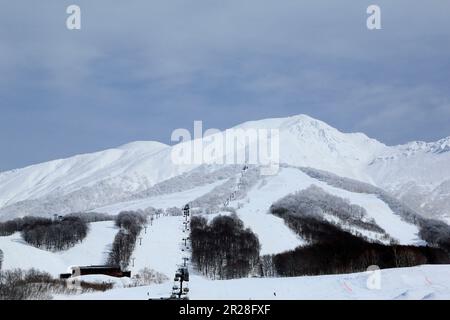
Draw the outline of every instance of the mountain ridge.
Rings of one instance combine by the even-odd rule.
[[[435,142],[412,142],[397,146],[388,146],[362,133],[343,133],[324,122],[305,115],[302,114],[284,118],[272,118],[245,122],[230,129],[265,128],[280,129],[280,162],[291,165],[315,168],[376,185],[389,191],[408,203],[414,198],[422,201],[412,201],[412,207],[427,216],[426,209],[432,208],[430,216],[444,216],[450,213],[450,196],[445,196],[450,179],[450,152],[446,152],[450,145],[450,136]],[[41,163],[0,173],[0,210],[19,202],[67,195],[83,189],[97,186],[130,194],[142,192],[158,183],[194,169],[199,164],[187,165],[175,165],[171,160],[172,146],[155,141],[136,141],[114,148]]]

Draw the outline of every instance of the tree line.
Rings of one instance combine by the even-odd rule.
[[[425,246],[420,247],[400,245],[393,243],[389,245],[371,242],[366,239],[355,236],[333,224],[313,216],[292,215],[288,210],[283,211],[278,207],[272,209],[272,213],[283,218],[288,226],[308,241],[309,245],[297,247],[293,250],[275,255],[270,258],[266,257],[266,264],[263,271],[270,273],[272,268],[279,276],[293,276],[350,273],[364,271],[371,265],[376,265],[382,268],[407,267],[424,264],[445,264],[450,262],[448,252],[442,249]]]
[[[245,229],[242,221],[235,215],[229,216],[217,216],[208,224],[207,220],[202,217],[192,217],[191,222],[191,231],[192,259],[197,269],[204,275],[216,279],[228,279],[246,277],[257,267],[259,259],[260,244],[256,235],[249,228]]]
[[[66,250],[77,243],[82,241],[86,237],[88,230],[88,223],[77,217],[62,217],[64,218],[54,220],[46,218],[36,217],[24,217],[5,222],[0,224],[0,236],[7,236],[20,231],[23,240],[33,246],[47,250],[56,251]]]
[[[369,184],[348,178],[340,177],[335,174],[316,169],[302,167],[299,169],[314,178],[336,187],[352,192],[374,194],[389,206],[392,211],[403,219],[418,226],[420,231],[419,232],[420,237],[428,243],[429,245],[442,248],[450,252],[450,226],[442,221],[426,218],[422,216],[412,209],[407,205],[387,192],[379,188]]]
[[[104,291],[112,289],[113,285],[110,283],[88,283],[84,281],[79,282],[79,287],[71,288],[65,280],[52,278],[51,274],[34,269],[27,270],[15,269],[14,270],[0,271],[0,300],[36,300],[51,299],[53,294],[76,294],[80,288],[82,293],[96,291]]]
[[[16,232],[20,232],[30,227],[37,225],[46,225],[50,224],[55,221],[67,220],[73,218],[79,219],[86,223],[89,223],[101,221],[108,221],[116,219],[113,216],[106,214],[94,212],[82,212],[78,213],[73,213],[66,215],[62,218],[52,220],[48,218],[35,216],[27,216],[22,218],[18,218],[4,222],[0,222],[0,236],[9,236]]]
[[[21,231],[22,237],[26,242],[36,247],[53,251],[61,251],[69,248],[82,241],[86,236],[89,228],[87,223],[80,218],[72,217],[65,217],[60,220],[55,221],[48,219],[34,222],[34,224],[28,225]]]
[[[363,207],[353,204],[348,200],[331,194],[319,187],[313,185],[308,188],[286,196],[274,203],[271,207],[272,212],[280,212],[289,211],[292,215],[305,216],[318,216],[325,220],[324,215],[330,215],[336,217],[341,224],[370,231],[377,233],[382,237],[389,238],[384,229],[377,225],[374,219],[368,216],[367,212]]]
[[[109,265],[120,266],[121,268],[125,268],[129,265],[130,259],[134,250],[137,238],[147,220],[147,215],[138,212],[130,211],[120,212],[116,218],[115,225],[120,228],[114,239],[111,250],[108,256],[107,262]]]
[[[79,218],[86,222],[86,223],[90,223],[106,221],[111,221],[115,220],[115,217],[111,215],[103,213],[93,212],[75,212],[64,216],[67,217],[74,217]]]
[[[0,236],[7,236],[11,235],[16,232],[19,232],[31,226],[39,224],[47,224],[52,221],[51,220],[46,218],[37,217],[29,217],[19,218],[1,223],[0,224]]]

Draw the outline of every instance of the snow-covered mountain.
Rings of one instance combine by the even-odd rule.
[[[413,142],[403,145],[387,148],[381,153],[376,156],[370,164],[367,169],[368,174],[372,177],[375,184],[389,191],[422,214],[429,217],[442,218],[450,223],[450,137],[431,143],[421,142]]]
[[[445,217],[450,214],[450,137],[434,143],[414,142],[400,146],[387,146],[361,133],[343,133],[321,121],[302,115],[284,118],[268,119],[248,122],[238,125],[234,129],[260,128],[267,129],[280,129],[280,162],[288,165],[315,168],[334,173],[338,175],[370,183],[392,192],[425,215],[440,217]],[[29,214],[62,213],[87,210],[133,199],[149,190],[161,189],[160,185],[165,183],[166,193],[168,185],[167,181],[197,169],[200,165],[178,165],[172,162],[171,156],[173,147],[157,142],[135,142],[117,148],[48,162],[6,172],[0,173],[0,220]]]
[[[5,172],[0,174],[0,206],[4,206],[24,200],[40,198],[52,193],[66,194],[84,187],[91,186],[102,181],[108,181],[112,184],[117,183],[125,190],[134,191],[142,186],[148,186],[155,183],[160,178],[158,174],[171,174],[165,171],[164,164],[156,162],[158,158],[163,160],[169,147],[157,142],[135,142],[117,148],[89,154],[79,155],[66,159],[61,159],[30,166],[22,169]],[[157,163],[158,170],[151,170]]]
[[[268,119],[244,123],[234,128],[253,129],[266,129],[270,128],[279,129],[280,141],[280,162],[291,165],[298,166],[311,167],[328,171],[343,176],[370,182],[372,178],[366,174],[366,166],[373,160],[374,156],[386,150],[386,146],[374,139],[368,137],[362,133],[343,133],[323,122],[304,115],[298,115],[292,117],[284,118]]]
[[[387,146],[361,133],[342,133],[323,122],[302,115],[292,117],[245,122],[234,129],[280,129],[280,167],[275,175],[261,175],[261,167],[211,163],[205,164],[177,165],[172,160],[174,146],[153,142],[136,142],[112,149],[39,164],[16,170],[0,173],[0,221],[28,215],[49,216],[79,211],[93,211],[114,215],[127,210],[150,212],[154,208],[167,211],[190,202],[193,215],[200,215],[210,221],[218,215],[235,214],[258,239],[261,259],[314,245],[314,238],[300,232],[276,209],[280,207],[299,219],[310,217],[323,226],[329,226],[371,244],[388,246],[396,244],[427,251],[425,246],[448,247],[449,226],[421,217],[416,212],[445,219],[450,198],[450,155],[447,138],[435,143],[415,142],[400,146]],[[360,274],[308,277],[242,279],[213,281],[195,272],[195,265],[189,265],[192,271],[190,298],[274,298],[273,293],[277,292],[276,298],[311,298],[309,288],[317,288],[317,298],[333,298],[436,299],[449,296],[449,291],[438,286],[446,283],[450,266],[383,270],[383,276],[388,277],[392,286],[385,286],[376,294],[366,286],[366,274]],[[50,252],[27,244],[19,232],[0,238],[0,246],[4,254],[3,270],[33,267],[56,276],[72,265],[103,263],[118,230],[112,221],[91,222],[87,237],[66,251]],[[149,268],[171,280],[186,252],[181,250],[180,239],[184,238],[182,216],[162,215],[151,221],[141,232],[133,253],[132,273],[136,274],[144,268]],[[125,284],[115,279],[115,290],[83,295],[62,295],[55,298],[135,299],[167,298],[173,287],[172,281],[135,288],[123,288]],[[212,141],[206,138],[201,144],[208,146]],[[410,283],[404,283],[405,275],[412,279]],[[331,285],[336,287],[332,294],[327,288]],[[412,209],[394,197],[405,200]],[[238,148],[244,149],[246,144],[238,144]],[[422,279],[424,271],[426,275],[425,286]],[[298,285],[307,289],[298,291]],[[221,131],[216,137],[227,134]]]

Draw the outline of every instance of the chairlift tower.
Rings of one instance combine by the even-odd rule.
[[[182,258],[183,262],[182,265],[178,268],[174,278],[174,284],[172,288],[172,293],[170,297],[172,299],[177,299],[181,300],[184,299],[188,299],[189,287],[188,289],[189,275],[188,267],[187,263],[190,259],[186,256]],[[182,223],[183,229],[183,233],[189,232],[190,218],[191,215],[190,210],[190,206],[191,205],[187,204],[182,208],[184,220]],[[190,249],[188,242],[191,238],[189,236],[185,236],[181,239],[183,240],[181,251],[183,252]]]
[[[189,279],[189,272],[187,267],[181,266],[183,267],[178,268],[178,269],[175,275],[174,281],[174,285],[172,288],[172,293],[171,298],[174,299],[187,299],[187,295],[189,291],[188,285]]]

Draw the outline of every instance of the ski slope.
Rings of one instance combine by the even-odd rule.
[[[223,300],[274,300],[278,299],[285,300],[312,300],[316,299],[335,300],[352,300],[356,299],[379,300],[421,300],[450,299],[450,265],[426,265],[410,268],[386,269],[380,271],[380,286],[374,286],[371,280],[376,274],[367,272],[337,275],[311,276],[288,278],[248,278],[232,280],[208,280],[199,276],[191,276],[189,297],[193,300],[203,299],[208,300],[212,299]],[[93,293],[76,296],[58,296],[57,299],[104,300],[143,300],[151,298],[166,297],[165,284],[133,288],[121,288],[99,293]]]
[[[165,209],[171,207],[182,207],[187,203],[209,192],[219,185],[223,183],[223,181],[219,181],[214,183],[190,189],[185,191],[173,193],[142,199],[131,201],[121,202],[107,206],[94,209],[91,211],[106,213],[115,215],[121,212],[121,211],[145,209],[151,207]]]
[[[357,193],[337,188],[329,185],[321,181],[312,178],[298,169],[299,173],[294,173],[292,168],[285,168],[289,171],[304,183],[303,186],[309,186],[313,184],[323,189],[327,192],[333,195],[349,200],[351,204],[354,204],[362,207],[367,210],[368,217],[373,218],[377,224],[382,228],[393,238],[397,240],[400,244],[407,245],[423,245],[424,242],[418,236],[419,230],[417,226],[403,220],[400,216],[395,214],[386,203],[373,194]]]
[[[400,244],[406,244],[422,245],[423,241],[418,236],[418,227],[405,221],[391,210],[388,205],[381,200],[376,195],[351,192],[331,186],[319,180],[313,178],[296,168],[282,167],[277,175],[265,177],[264,181],[250,190],[245,201],[237,201],[231,203],[237,207],[237,202],[244,206],[237,211],[238,216],[243,220],[244,224],[257,234],[261,245],[261,254],[272,254],[282,252],[306,243],[286,226],[281,218],[276,217],[269,213],[270,207],[274,202],[289,194],[306,189],[312,185],[318,186],[333,195],[349,200],[351,204],[358,205],[366,209],[368,215],[393,238],[398,240]]]
[[[66,201],[75,196],[77,205],[88,203],[93,211],[114,214],[127,210],[179,207],[212,191],[222,180],[183,191],[124,202],[159,182],[188,171],[193,167],[175,167],[170,159],[171,147],[153,142],[136,142],[114,149],[50,162],[0,174],[0,220],[11,208],[6,206],[25,200],[44,198],[49,195],[56,198],[67,195],[61,202],[66,208]],[[382,271],[384,284],[381,290],[368,290],[365,285],[367,274],[265,279],[250,278],[222,281],[211,281],[195,274],[191,278],[191,299],[379,299],[439,299],[449,296],[449,266],[425,266],[414,268]],[[345,199],[366,209],[368,218],[372,218],[391,237],[404,245],[423,245],[416,226],[405,221],[391,210],[388,205],[373,194],[349,192],[313,178],[294,167],[282,166],[277,175],[264,177],[248,191],[244,198],[230,203],[246,226],[257,235],[261,246],[260,255],[275,254],[308,244],[286,225],[282,219],[270,214],[270,205],[289,194],[316,185],[331,194]],[[387,147],[361,134],[345,134],[317,120],[304,116],[247,122],[235,128],[279,128],[281,140],[281,162],[288,165],[318,168],[363,181],[379,183],[391,160],[389,152],[396,147]],[[91,299],[141,299],[169,297],[174,273],[183,255],[180,246],[183,235],[181,231],[181,217],[161,217],[139,235],[130,266],[133,275],[146,267],[168,276],[169,280],[163,284],[138,288],[119,288],[103,293],[71,297]],[[112,222],[90,223],[90,232],[83,242],[64,252],[54,253],[32,247],[22,241],[18,233],[8,237],[0,237],[0,248],[4,253],[3,269],[36,268],[56,276],[72,265],[102,264],[104,259],[117,231]],[[439,172],[444,172],[447,164],[444,160],[449,154],[445,148],[439,153],[425,150],[427,159],[435,159],[440,162]],[[42,210],[38,203],[18,203],[11,215],[24,212],[18,209]],[[389,154],[380,168],[370,162],[379,154]],[[423,171],[429,170],[432,160],[424,160]],[[374,234],[354,228],[370,238],[376,238]],[[406,182],[413,173],[402,171]],[[418,159],[415,152],[408,155],[408,159]],[[397,169],[388,174],[394,181]],[[105,201],[95,201],[106,197]]]
[[[244,222],[245,226],[251,229],[258,237],[261,247],[260,255],[279,253],[293,249],[306,243],[284,223],[284,220],[269,213],[270,206],[277,200],[298,189],[298,182],[290,177],[291,171],[282,169],[276,176],[266,177],[267,180],[262,182],[249,191],[245,201],[238,201],[244,204],[242,208],[237,210],[238,217]],[[231,206],[237,203],[232,201]]]
[[[117,232],[113,221],[106,221],[104,222],[98,222],[90,223],[90,228],[86,237],[82,242],[67,250],[62,252],[51,252],[33,247],[22,240],[19,232],[7,237],[0,237],[0,248],[4,253],[3,270],[19,268],[24,269],[34,268],[39,270],[48,272],[54,276],[67,272],[70,266],[81,265],[95,265],[104,263],[109,249]]]
[[[169,294],[171,290],[172,282],[177,267],[182,261],[182,254],[180,245],[183,234],[181,229],[183,218],[180,216],[171,217],[173,216],[163,217],[153,220],[152,225],[147,225],[147,230],[144,229],[139,236],[136,245],[132,258],[134,258],[134,266],[132,263],[129,268],[133,275],[145,268],[149,268],[167,276],[169,280],[166,284],[167,289],[166,293]]]
[[[373,194],[354,193],[327,185],[323,183],[321,186],[328,192],[336,196],[350,200],[351,205],[352,204],[358,205],[366,209],[369,216],[374,219],[377,224],[387,232],[390,236],[399,241],[400,244],[407,245],[423,245],[424,241],[418,236],[419,228],[415,225],[407,222],[393,212],[387,204]]]

